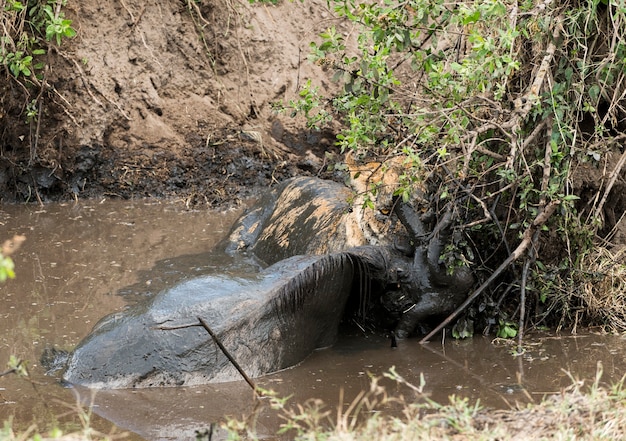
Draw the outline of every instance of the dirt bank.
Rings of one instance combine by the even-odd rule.
[[[276,115],[270,103],[295,98],[299,84],[311,77],[323,87],[329,87],[320,68],[306,61],[309,43],[319,32],[335,22],[323,1],[289,2],[281,6],[251,5],[243,1],[140,0],[136,1],[68,1],[65,13],[79,33],[48,55],[49,67],[39,122],[25,123],[24,106],[34,97],[9,78],[3,86],[2,149],[0,157],[0,196],[2,201],[53,200],[111,195],[121,197],[180,196],[190,203],[224,204],[246,196],[252,187],[265,187],[292,175],[324,173],[325,151],[333,151],[333,134],[309,132],[288,116]]]

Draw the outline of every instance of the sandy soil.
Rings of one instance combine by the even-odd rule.
[[[27,96],[14,85],[4,85],[4,96],[13,96],[14,106],[4,103],[5,111],[1,122],[5,144],[0,159],[0,193],[3,201],[52,200],[112,195],[121,197],[178,196],[190,203],[216,205],[239,200],[255,187],[266,187],[289,176],[324,173],[325,152],[334,150],[332,133],[314,133],[303,129],[302,122],[272,111],[271,102],[295,98],[299,85],[311,78],[323,88],[332,87],[321,69],[306,60],[310,41],[330,25],[344,26],[327,11],[325,1],[287,2],[281,6],[251,5],[241,0],[193,1],[189,0],[69,1],[65,11],[79,35],[49,55],[48,89],[44,96],[40,126],[25,124],[19,113]]]

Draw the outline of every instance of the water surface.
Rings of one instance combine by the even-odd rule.
[[[225,415],[240,417],[250,415],[255,409],[255,399],[244,381],[189,388],[94,392],[61,388],[52,377],[46,376],[38,361],[45,346],[72,349],[104,315],[123,310],[126,305],[154,294],[180,280],[219,271],[227,258],[212,251],[226,234],[239,211],[189,211],[179,202],[115,201],[104,200],[44,206],[0,206],[0,241],[22,233],[28,239],[15,257],[17,279],[0,286],[0,371],[11,354],[28,361],[34,385],[14,376],[0,377],[0,419],[13,418],[14,428],[23,430],[35,422],[42,429],[56,423],[69,430],[80,425],[77,402],[92,403],[91,425],[104,432],[132,431],[131,439],[192,439],[195,433],[223,420]],[[480,399],[484,406],[506,408],[518,402],[539,401],[544,394],[559,392],[576,378],[592,381],[599,361],[603,366],[605,383],[617,382],[624,374],[625,347],[623,339],[615,336],[537,334],[528,338],[524,355],[513,357],[511,345],[482,336],[466,341],[434,341],[422,347],[414,340],[406,340],[393,349],[387,339],[349,328],[334,347],[316,352],[298,366],[257,380],[261,387],[276,390],[280,396],[293,395],[292,402],[302,402],[313,397],[323,399],[331,408],[346,407],[360,391],[369,387],[371,376],[380,376],[392,367],[407,380],[418,385],[423,374],[429,396],[443,403],[451,393],[473,400]],[[281,422],[274,413],[263,409],[257,416],[257,430],[269,438]],[[385,380],[389,392],[403,395],[409,400],[418,398],[410,389]],[[237,271],[237,265],[229,262],[230,271]],[[243,262],[239,271],[250,269]],[[224,435],[216,432],[214,440]]]

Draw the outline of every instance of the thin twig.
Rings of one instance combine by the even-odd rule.
[[[596,209],[594,216],[596,219],[599,218],[610,192],[614,185],[617,178],[620,174],[623,167],[626,162],[626,151],[624,151],[615,167],[611,173],[608,184],[605,189],[604,193],[600,202]]]
[[[526,305],[526,284],[528,276],[528,273],[531,261],[531,259],[529,256],[524,263],[522,271],[522,276],[520,290],[520,312],[518,324],[518,343],[517,352],[522,354],[522,348],[524,332],[525,323]]]
[[[260,394],[255,383],[245,372],[233,357],[223,345],[216,334],[211,329],[204,319],[197,317],[199,323],[194,323],[172,326],[157,326],[152,329],[165,330],[174,330],[195,327],[203,327],[209,334],[222,352],[256,393]]]
[[[528,276],[529,267],[535,261],[537,254],[537,245],[540,231],[538,228],[532,235],[531,246],[526,260],[523,265],[520,292],[520,314],[518,324],[518,353],[522,353],[522,344],[525,331],[526,299],[526,287]],[[539,202],[539,209],[543,211],[547,202],[546,196],[548,190],[552,167],[551,157],[552,153],[551,136],[552,132],[553,118],[549,117],[538,126],[547,129],[546,137],[547,139],[544,154],[543,170],[541,186],[541,196]],[[536,135],[537,129],[532,133]]]
[[[136,22],[136,21],[133,14],[127,6],[124,1],[125,0],[120,0],[120,2],[123,7],[129,15],[134,25]]]
[[[14,373],[16,373],[18,369],[16,366],[16,368],[12,368],[2,372],[0,372],[0,377],[5,376]],[[22,362],[20,361],[18,365],[19,368],[19,364],[20,366]]]
[[[511,144],[511,150],[507,162],[506,168],[512,168],[517,155],[518,141],[517,134],[520,124],[525,120],[533,106],[537,101],[545,79],[550,70],[550,67],[556,51],[556,43],[559,39],[562,29],[563,18],[557,15],[552,38],[545,51],[545,54],[539,66],[533,82],[530,87],[524,95],[515,101],[516,110],[516,115],[501,127],[510,129],[513,136]]]
[[[249,377],[237,362],[234,358],[223,345],[217,336],[211,329],[204,319],[197,317],[199,322],[202,326],[209,334],[212,338],[216,344],[237,370],[254,391],[257,392],[257,387],[253,380]]]

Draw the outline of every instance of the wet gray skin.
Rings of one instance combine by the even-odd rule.
[[[203,328],[197,326],[170,330],[163,329],[198,323],[197,317],[202,317],[249,376],[254,377],[295,365],[317,348],[328,346],[334,342],[346,299],[350,293],[353,276],[352,260],[346,255],[338,254],[331,256],[293,257],[248,278],[214,275],[186,281],[158,295],[147,304],[139,305],[123,313],[111,315],[102,320],[72,354],[63,378],[67,382],[93,388],[121,388],[192,385],[241,379],[239,374]]]

